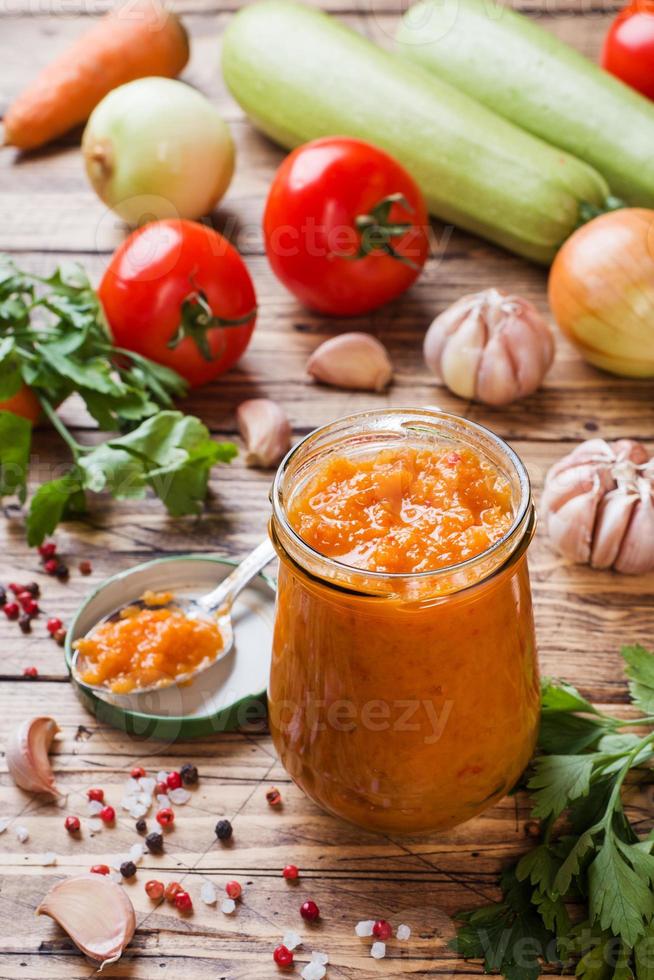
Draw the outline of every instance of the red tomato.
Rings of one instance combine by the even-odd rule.
[[[649,98],[654,100],[654,3],[649,0],[637,0],[621,11],[611,25],[604,43],[601,60],[602,66],[623,81]]]
[[[358,139],[330,137],[310,142],[292,152],[278,170],[269,193],[264,216],[264,233],[267,256],[276,275],[304,305],[321,312],[334,315],[357,315],[373,310],[404,292],[419,274],[428,256],[427,212],[420,190],[407,172],[385,152]]]
[[[35,425],[40,421],[41,413],[41,406],[36,396],[30,388],[23,384],[18,392],[10,398],[0,402],[0,411],[7,411],[26,419]]]
[[[175,219],[152,222],[133,232],[117,249],[100,284],[99,293],[116,345],[144,355],[177,371],[193,387],[207,383],[230,368],[244,352],[254,329],[256,314],[256,298],[251,278],[239,253],[222,235],[199,223]]]

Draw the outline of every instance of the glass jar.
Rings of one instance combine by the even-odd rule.
[[[509,446],[487,429],[466,420],[430,409],[362,412],[314,431],[294,448],[281,465],[272,490],[271,536],[280,561],[269,697],[269,719],[274,742],[285,769],[308,796],[326,810],[369,830],[397,833],[446,830],[474,816],[504,796],[513,787],[532,754],[538,729],[540,692],[526,551],[534,533],[535,515],[526,468]],[[317,553],[300,538],[289,522],[288,510],[293,497],[329,454],[369,457],[380,450],[400,447],[469,447],[496,468],[510,484],[514,519],[509,531],[483,554],[444,569],[407,575],[359,570]]]

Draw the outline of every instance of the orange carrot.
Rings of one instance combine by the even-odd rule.
[[[129,81],[152,75],[174,77],[180,72],[188,61],[189,49],[186,31],[177,17],[160,6],[158,0],[130,0],[124,5],[106,15],[75,41],[71,47],[43,70],[11,106],[3,120],[5,143],[24,149],[30,149],[46,143],[86,120],[94,108],[109,91]]]

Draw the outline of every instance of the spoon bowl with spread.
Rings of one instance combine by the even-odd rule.
[[[76,682],[97,693],[121,696],[140,695],[175,686],[185,687],[232,651],[234,643],[232,609],[236,598],[275,556],[272,545],[267,538],[213,590],[200,596],[183,594],[175,590],[154,591],[148,588],[136,599],[115,608],[74,641],[70,667]],[[133,593],[131,586],[142,580],[141,570],[136,569],[121,576],[122,595]]]

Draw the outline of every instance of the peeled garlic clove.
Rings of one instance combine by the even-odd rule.
[[[654,570],[654,484],[644,477],[639,482],[640,499],[636,503],[633,514],[624,538],[620,552],[614,566],[616,571],[628,574],[643,574]]]
[[[55,778],[48,757],[48,751],[55,736],[60,729],[53,717],[41,716],[23,721],[11,734],[6,749],[6,761],[9,772],[15,784],[21,788],[31,792],[48,794],[53,797],[62,796],[55,784]]]
[[[427,365],[455,394],[494,405],[503,405],[532,393],[539,386],[553,359],[554,347],[551,333],[545,321],[533,305],[521,297],[507,295],[496,289],[489,289],[478,293],[465,296],[434,320],[425,337],[424,354]]]
[[[291,438],[291,426],[282,406],[271,400],[262,398],[247,400],[239,406],[236,414],[239,431],[245,443],[246,449],[246,466],[268,468],[277,465],[290,448]]]
[[[326,341],[317,348],[310,357],[307,364],[307,372],[320,382],[340,388],[379,391],[386,387],[392,378],[393,370],[388,353],[383,345],[371,335],[359,332],[352,332],[337,336]]]
[[[134,909],[123,888],[106,876],[95,874],[86,874],[60,882],[52,887],[37,909],[37,914],[49,915],[65,930],[79,949],[91,959],[104,965],[112,963],[119,959],[124,949],[132,939],[136,925]]]
[[[617,558],[635,506],[638,498],[633,494],[626,492],[620,487],[608,492],[602,500],[598,509],[595,525],[590,563],[592,567],[603,569],[609,568],[613,565]]]

